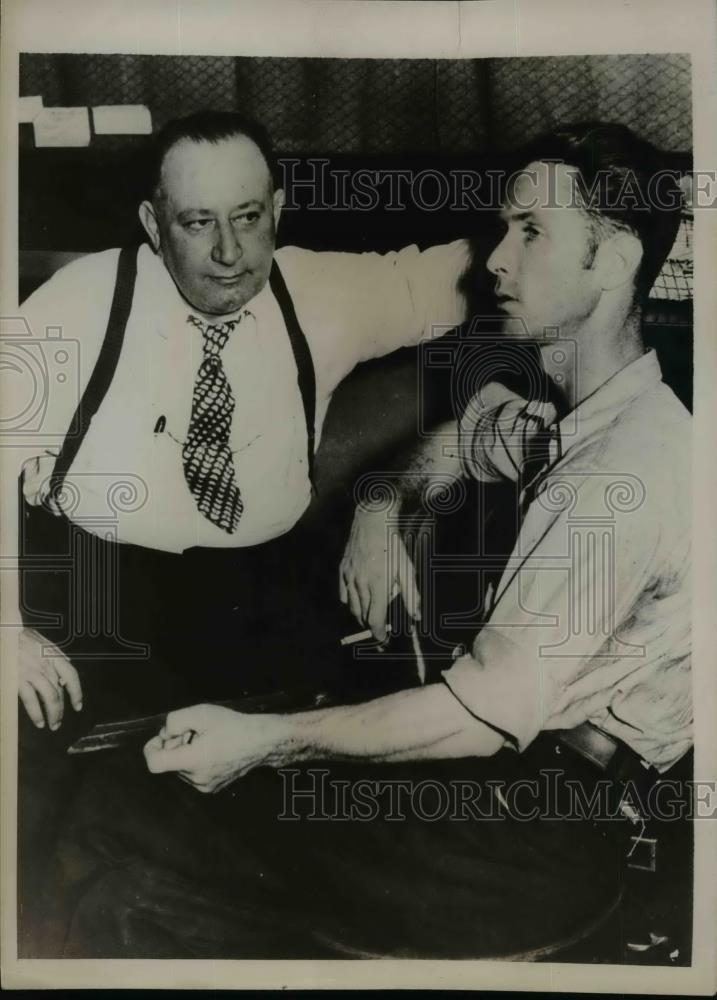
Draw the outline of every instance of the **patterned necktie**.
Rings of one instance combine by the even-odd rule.
[[[235,470],[229,443],[235,400],[224,370],[220,354],[231,332],[241,319],[210,326],[190,314],[187,321],[200,330],[203,336],[203,356],[194,385],[190,422],[182,454],[186,481],[197,503],[199,511],[213,523],[230,534],[237,530],[244,506],[235,479]]]
[[[558,444],[558,454],[560,454],[560,435],[558,423],[547,424],[541,416],[526,412],[526,431],[530,420],[538,428],[534,433],[523,445],[523,461],[520,468],[519,481],[520,496],[519,501],[519,518],[521,523],[530,505],[537,496],[538,490],[550,465],[550,442],[556,440]]]

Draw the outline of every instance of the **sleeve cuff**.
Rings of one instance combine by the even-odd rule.
[[[541,673],[537,664],[513,661],[504,654],[499,657],[497,651],[490,659],[500,667],[488,667],[479,659],[469,654],[460,657],[441,677],[457,699],[470,714],[499,732],[520,751],[524,750],[543,728],[543,718],[541,688]]]

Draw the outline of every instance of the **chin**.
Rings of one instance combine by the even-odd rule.
[[[196,308],[200,309],[204,313],[217,316],[235,312],[242,308],[250,298],[252,293],[242,293],[238,291],[233,294],[229,294],[219,297],[215,295],[210,298],[206,298],[200,302],[197,303]]]
[[[259,282],[253,280],[249,283],[241,282],[237,287],[225,290],[224,294],[217,295],[217,290],[212,288],[213,294],[208,300],[211,305],[212,313],[219,315],[238,311],[254,298],[261,290],[265,282]],[[256,276],[251,275],[252,279]]]

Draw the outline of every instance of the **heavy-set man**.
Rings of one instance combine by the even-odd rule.
[[[305,586],[297,560],[310,560],[291,533],[311,498],[314,454],[333,389],[357,363],[414,342],[463,319],[464,302],[456,286],[469,256],[464,242],[419,252],[416,246],[391,254],[315,253],[290,246],[274,251],[284,192],[274,186],[272,152],[263,128],[235,113],[202,113],[169,123],[156,138],[153,175],[139,214],[149,242],[133,252],[108,251],[84,257],[59,271],[25,303],[22,311],[35,332],[55,326],[80,343],[80,406],[76,411],[67,396],[51,401],[46,423],[69,428],[59,454],[43,454],[26,466],[23,485],[29,538],[72,532],[76,551],[90,553],[74,567],[73,584],[57,592],[57,579],[25,573],[26,612],[60,612],[64,624],[42,634],[60,644],[74,666],[59,657],[33,657],[32,641],[20,679],[20,697],[36,725],[58,726],[64,714],[63,685],[77,708],[85,687],[84,713],[98,700],[117,711],[122,700],[138,705],[155,702],[152,677],[170,671],[174,704],[196,680],[196,653],[210,651],[215,686],[269,687],[299,666],[260,661],[266,634],[289,636],[298,612],[284,603],[292,578],[300,595]],[[98,639],[88,640],[63,596],[75,590],[74,604],[103,601],[110,608]],[[108,495],[127,480],[136,500],[108,508]],[[113,567],[99,592],[93,585],[89,565]],[[105,542],[107,514],[111,513],[116,537]],[[202,683],[208,694],[213,686],[205,668]],[[165,698],[166,676],[158,688]]]
[[[320,602],[311,584],[315,551],[296,526],[311,501],[314,456],[333,389],[357,364],[415,342],[463,319],[464,303],[456,285],[469,259],[464,241],[420,252],[415,246],[390,254],[317,253],[295,247],[275,248],[284,192],[275,184],[273,152],[263,127],[239,114],[207,111],[168,123],[154,139],[151,175],[139,213],[148,241],[138,248],[94,253],[65,266],[27,300],[21,311],[37,337],[51,326],[79,344],[79,404],[67,394],[50,398],[45,427],[68,429],[59,448],[43,451],[24,466],[20,593],[23,622],[20,663],[20,901],[26,918],[43,865],[58,814],[69,800],[67,746],[97,720],[118,719],[167,710],[200,698],[227,699],[249,691],[322,687],[338,644],[330,608]]]

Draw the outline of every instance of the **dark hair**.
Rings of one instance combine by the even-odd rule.
[[[678,171],[667,169],[668,158],[651,143],[640,138],[625,125],[589,121],[562,126],[536,137],[515,154],[514,164],[524,166],[533,161],[558,161],[577,169],[579,190],[583,208],[597,224],[598,232],[602,225],[628,229],[636,235],[642,244],[643,255],[636,277],[636,291],[641,298],[648,295],[674,243],[680,223],[681,209],[681,190],[675,177]]]
[[[261,124],[250,117],[238,112],[213,111],[207,110],[169,121],[153,136],[148,154],[148,159],[146,172],[148,197],[153,197],[159,187],[162,165],[167,154],[172,147],[181,141],[206,142],[215,144],[223,140],[239,136],[245,136],[254,142],[259,149],[268,166],[272,181],[276,184],[276,164],[271,141],[267,131]]]

